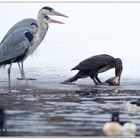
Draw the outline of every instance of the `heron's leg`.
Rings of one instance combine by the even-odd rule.
[[[29,78],[25,77],[24,67],[23,62],[22,60],[21,65],[21,67],[19,62],[18,64],[20,70],[21,76],[21,78],[17,78],[17,80],[37,80],[34,78]]]
[[[21,76],[21,80],[23,78],[22,74],[22,70],[19,62],[18,61],[18,65],[20,72]]]
[[[24,70],[23,63],[24,62],[21,62],[22,73],[22,77],[25,81],[26,79]]]
[[[11,77],[10,76],[12,63],[11,63],[7,71],[8,71],[8,78],[9,90],[9,94],[11,91]]]
[[[26,80],[26,79],[23,67],[23,63],[22,61],[20,66],[20,62],[18,62],[18,66],[20,71],[21,77],[22,78],[16,78],[19,80]]]
[[[21,63],[22,71],[22,75],[24,80],[37,80],[34,78],[29,78],[25,77],[24,67],[23,64],[23,60]]]
[[[96,79],[98,83],[102,83],[98,77],[98,73],[96,74],[95,75],[95,79]]]

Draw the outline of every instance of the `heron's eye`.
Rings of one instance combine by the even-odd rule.
[[[49,17],[47,16],[44,17],[46,18],[44,19],[49,20]]]
[[[51,9],[48,11],[52,12],[55,10]]]

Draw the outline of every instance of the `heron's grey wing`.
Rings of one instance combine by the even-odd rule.
[[[5,39],[0,45],[0,64],[4,63],[4,62],[9,60],[13,60],[18,57],[20,56],[29,48],[30,44],[29,40],[28,39],[25,35],[25,31],[23,30],[18,30],[10,34]]]
[[[8,36],[12,33],[16,31],[16,30],[21,28],[25,28],[25,30],[28,30],[26,28],[30,28],[31,29],[33,34],[36,33],[37,30],[35,29],[39,26],[38,25],[36,20],[31,18],[26,18],[28,19],[24,19],[18,22],[13,26],[11,27],[4,37],[1,42],[2,43],[7,37]]]
[[[100,55],[96,55],[86,59],[81,62],[75,67],[71,70],[88,70],[95,69],[99,69],[105,66],[106,65],[111,63],[114,59],[115,58],[111,56],[106,54],[102,54]]]

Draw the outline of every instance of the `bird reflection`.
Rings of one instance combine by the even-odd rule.
[[[119,87],[117,87],[113,90],[115,94],[116,95],[120,95],[120,91]]]
[[[96,97],[100,97],[100,93],[99,93],[98,89],[94,89],[90,90],[83,90],[77,91],[75,92],[79,94],[79,96],[84,97],[91,98]]]

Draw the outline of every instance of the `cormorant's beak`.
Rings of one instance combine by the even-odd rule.
[[[60,16],[69,18],[69,17],[59,12],[53,11],[53,14],[57,16]]]
[[[114,85],[119,85],[120,84],[120,80],[122,72],[122,68],[116,75],[116,76],[113,81]]]
[[[50,23],[53,23],[64,24],[63,22],[57,20],[51,19],[49,19]]]
[[[114,85],[119,85],[120,83],[120,77],[118,76],[116,77],[115,77],[113,81]]]

